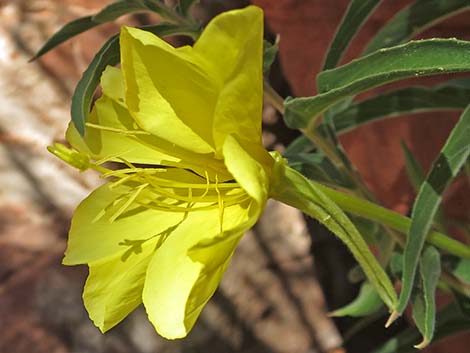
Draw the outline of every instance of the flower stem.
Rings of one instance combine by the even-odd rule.
[[[280,113],[283,115],[285,111],[284,106],[283,99],[273,88],[268,82],[264,81],[264,96],[267,101]]]
[[[407,234],[411,224],[411,219],[368,201],[335,190],[318,183],[310,181],[320,189],[340,207],[345,211],[368,219],[387,226],[403,234]],[[437,247],[451,254],[461,257],[470,258],[470,247],[439,232],[435,231],[431,231],[428,236],[427,241]]]

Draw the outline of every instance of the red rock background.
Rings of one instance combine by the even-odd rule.
[[[95,11],[112,0],[0,0],[0,179],[0,325],[0,353],[133,352],[215,352],[288,353],[344,352],[338,331],[326,314],[325,300],[316,280],[320,270],[314,267],[304,223],[297,213],[271,205],[265,219],[243,242],[217,295],[189,339],[185,341],[169,342],[159,339],[148,324],[142,311],[138,311],[110,334],[103,336],[90,324],[82,307],[80,291],[87,270],[82,267],[67,268],[60,265],[69,219],[77,203],[97,182],[93,175],[78,175],[47,154],[45,146],[62,137],[69,118],[68,109],[71,93],[81,73],[106,38],[117,30],[117,25],[105,25],[61,46],[36,63],[27,64],[27,60],[53,32],[66,22]],[[399,141],[405,140],[422,164],[428,169],[456,120],[456,114],[421,114],[371,124],[341,137],[348,154],[383,204],[404,213],[408,212],[414,196],[405,175]],[[282,70],[274,79],[276,88],[285,94],[310,95],[315,92],[315,80],[328,45],[347,5],[348,0],[253,0],[264,9],[269,30],[281,36],[279,62]],[[355,40],[345,59],[349,60],[359,53],[367,41],[387,19],[410,1],[385,0]],[[470,40],[468,11],[427,31],[422,36],[450,36]],[[458,187],[453,187],[446,195],[448,213],[455,217],[470,219],[468,186],[463,179]],[[463,336],[436,345],[427,351],[434,353],[466,353],[468,338]],[[204,17],[228,7],[241,6],[245,1],[206,1],[198,15]],[[132,16],[119,21],[134,24],[149,21],[149,16]],[[346,261],[337,254],[330,258],[337,273]],[[265,111],[265,121],[273,120],[274,111],[268,106]],[[349,297],[354,296],[353,288],[335,290]],[[277,134],[292,134],[278,122]],[[334,272],[327,274],[332,283],[338,280]],[[424,79],[432,84],[441,78]]]

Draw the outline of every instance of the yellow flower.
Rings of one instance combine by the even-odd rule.
[[[64,265],[88,264],[90,270],[83,294],[85,305],[94,323],[103,331],[112,328],[143,302],[150,320],[161,335],[168,338],[183,338],[191,329],[204,306],[213,294],[243,233],[255,224],[269,196],[274,161],[261,144],[263,17],[260,8],[252,7],[223,13],[211,21],[193,47],[175,48],[148,32],[125,26],[121,31],[121,69],[109,66],[102,75],[101,84],[103,94],[95,104],[86,124],[86,133],[82,138],[71,124],[66,136],[74,150],[58,145],[49,149],[54,153],[82,171],[89,168],[99,171],[107,181],[80,204],[73,216]],[[103,162],[117,162],[117,168],[107,169]]]

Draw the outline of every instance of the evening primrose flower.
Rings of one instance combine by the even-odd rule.
[[[259,218],[269,195],[275,161],[261,143],[263,19],[262,12],[258,7],[250,6],[244,9],[223,13],[211,21],[193,47],[187,46],[175,48],[149,32],[124,26],[120,34],[121,68],[107,67],[101,78],[102,95],[96,102],[86,124],[86,130],[83,138],[71,124],[66,134],[72,149],[57,144],[49,150],[79,170],[95,169],[107,182],[89,195],[78,207],[73,217],[63,264],[89,264],[89,274],[84,290],[83,298],[90,317],[103,332],[113,327],[143,302],[150,320],[160,334],[170,339],[184,337],[191,329],[204,306],[215,291],[241,237]],[[115,167],[111,168],[104,162],[114,162]]]

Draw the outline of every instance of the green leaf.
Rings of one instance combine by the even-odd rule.
[[[454,302],[438,312],[436,320],[436,331],[434,337],[434,342],[454,334],[470,329],[470,318],[463,316],[457,304]],[[419,332],[414,327],[410,327],[392,338],[380,347],[371,353],[409,353],[416,352],[416,349],[411,345],[419,339]]]
[[[470,296],[462,294],[456,290],[452,290],[454,297],[462,315],[470,319]]]
[[[330,316],[345,316],[360,317],[369,315],[381,309],[383,305],[382,301],[373,286],[368,282],[364,282],[361,286],[359,294],[351,303],[345,306],[330,313]]]
[[[178,12],[185,17],[187,17],[190,15],[190,11],[192,7],[195,3],[199,2],[199,0],[178,0],[177,9]]]
[[[385,25],[371,41],[364,52],[368,54],[382,48],[396,45],[405,42],[432,25],[466,9],[470,8],[468,0],[417,0],[400,11]]]
[[[102,23],[98,23],[92,20],[93,16],[87,16],[75,20],[68,23],[46,41],[46,42],[39,50],[29,61],[33,61],[42,56],[60,44],[75,36],[92,28]]]
[[[457,278],[466,284],[470,284],[470,259],[459,259],[457,265],[452,272]]]
[[[430,246],[425,249],[425,250],[420,261],[420,271],[422,287],[419,291],[413,303],[413,317],[417,327],[423,336],[422,342],[414,347],[421,349],[427,346],[431,341],[434,334],[436,311],[435,294],[441,271],[440,254],[434,247]]]
[[[163,1],[159,0],[135,0],[141,2],[145,8],[158,14],[167,19],[171,19],[175,16],[175,12],[173,10],[166,6],[166,5]]]
[[[425,173],[422,167],[419,163],[414,156],[411,151],[403,140],[401,140],[400,143],[405,160],[405,167],[412,186],[416,193],[418,192],[420,187],[422,183],[425,179]]]
[[[405,168],[413,188],[417,194],[421,185],[424,181],[426,176],[424,171],[422,167],[404,142],[405,141],[400,142],[404,156],[405,160]],[[441,231],[445,231],[446,219],[443,209],[439,207],[435,214],[434,221],[435,226]]]
[[[390,271],[394,277],[398,278],[401,277],[403,269],[403,256],[401,253],[395,252],[391,256],[389,264],[390,268]]]
[[[311,151],[315,148],[314,147],[310,140],[305,135],[301,135],[289,144],[283,154],[285,158],[289,159],[299,153],[306,153]]]
[[[380,247],[380,241],[382,238],[380,233],[381,229],[377,223],[373,222],[362,217],[360,217],[350,214],[347,215],[354,224],[364,239],[369,245],[373,246]]]
[[[142,11],[146,9],[138,0],[121,0],[110,4],[104,8],[98,13],[96,15],[83,17],[66,24],[47,41],[31,60],[31,61],[37,59],[60,44],[75,36],[101,24],[112,21],[123,15],[137,11]]]
[[[406,244],[404,250],[404,269],[402,279],[402,289],[400,295],[400,301],[396,311],[400,314],[404,311],[409,300],[418,262],[424,242],[431,227],[433,220],[442,198],[442,194],[448,185],[457,174],[468,157],[470,153],[470,105],[463,113],[459,121],[453,129],[438,157],[434,162],[432,168],[423,184],[422,184],[412,210],[412,222]]]
[[[353,38],[360,29],[362,25],[377,6],[381,0],[351,0],[345,14],[342,19],[334,38],[330,45],[323,67],[323,70],[334,68],[339,62],[342,56]]]
[[[396,304],[396,295],[393,286],[385,272],[371,252],[366,243],[357,230],[352,222],[348,218],[340,207],[339,207],[315,185],[298,172],[280,163],[276,171],[272,188],[273,198],[298,209],[316,219],[324,225],[331,231],[340,238],[349,249],[363,269],[368,279],[377,291],[382,300],[389,308],[393,308]]]
[[[270,68],[274,61],[276,57],[278,50],[278,41],[277,38],[274,44],[273,44],[266,40],[264,40],[264,44],[263,65],[263,73],[266,74],[269,72]]]
[[[404,114],[438,111],[464,109],[470,100],[470,87],[461,85],[455,79],[444,84],[433,87],[427,87],[415,86],[397,90],[376,96],[351,105],[345,109],[336,113],[333,117],[334,126],[337,133],[341,134],[368,123],[391,117],[398,117]],[[467,78],[465,81],[470,82]]]
[[[432,39],[428,40],[416,41],[376,52],[335,69],[324,71],[318,75],[318,84],[321,94],[312,97],[288,98],[285,102],[286,111],[285,118],[287,125],[292,128],[305,128],[313,124],[318,116],[324,111],[335,104],[349,97],[384,84],[406,78],[456,72],[470,71],[470,42],[461,41],[453,39]]]
[[[443,256],[443,267],[450,272],[459,280],[464,283],[468,285],[470,284],[470,259],[461,258],[447,254]]]
[[[93,95],[99,83],[101,74],[108,65],[114,66],[120,61],[119,44],[119,37],[116,35],[109,39],[99,51],[83,74],[76,87],[72,96],[71,113],[72,121],[80,134],[84,135],[85,129],[85,125],[90,109],[91,103],[93,99]]]
[[[326,156],[321,153],[297,153],[296,155],[288,158],[289,166],[300,172],[308,178],[324,182],[329,184],[346,187],[347,188],[353,186],[352,182],[340,173],[330,160]]]
[[[101,24],[104,23],[113,21],[122,16],[134,12],[141,11],[145,11],[146,7],[142,5],[139,0],[121,0],[110,4],[93,16],[92,20]]]
[[[72,120],[80,134],[84,135],[86,119],[89,113],[93,95],[98,85],[102,73],[107,65],[116,65],[120,60],[119,36],[115,35],[108,40],[95,56],[90,64],[82,76],[75,89],[72,99],[71,114]],[[195,28],[163,23],[158,25],[145,27],[143,29],[162,37],[177,34],[187,34],[194,33]]]

